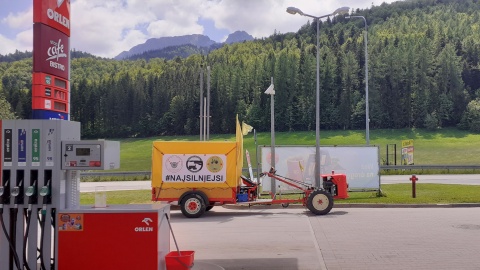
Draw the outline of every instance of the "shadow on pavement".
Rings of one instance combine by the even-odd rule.
[[[247,259],[235,259],[213,260],[200,260],[197,262],[203,262],[220,266],[227,270],[259,270],[257,269],[266,270],[279,270],[281,269],[296,270],[300,269],[298,265],[298,260],[295,258],[251,258]]]

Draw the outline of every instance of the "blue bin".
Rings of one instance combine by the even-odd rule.
[[[237,202],[247,202],[248,200],[248,194],[237,194]]]

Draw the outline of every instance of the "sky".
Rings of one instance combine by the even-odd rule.
[[[380,5],[384,2],[390,3],[398,0],[71,0],[71,36],[70,40],[71,48],[98,56],[112,58],[136,45],[143,43],[150,38],[196,34],[208,35],[214,41],[221,42],[225,41],[228,35],[236,31],[245,31],[255,38],[268,37],[275,32],[280,33],[297,32],[301,26],[312,18],[298,15],[292,15],[286,12],[286,8],[291,6],[301,9],[304,13],[319,16],[330,14],[339,7],[348,7],[353,10],[359,8],[364,9]],[[33,43],[33,0],[0,0],[0,54],[4,55],[17,51],[31,51]]]

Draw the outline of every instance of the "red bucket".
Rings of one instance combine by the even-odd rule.
[[[167,270],[188,270],[192,268],[194,264],[194,251],[173,251],[168,253],[165,257],[166,267]]]

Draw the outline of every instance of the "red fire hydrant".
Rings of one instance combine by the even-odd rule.
[[[410,180],[412,183],[412,198],[416,198],[416,181],[418,181],[418,177],[417,179],[416,175],[412,175],[412,178],[411,176]]]

